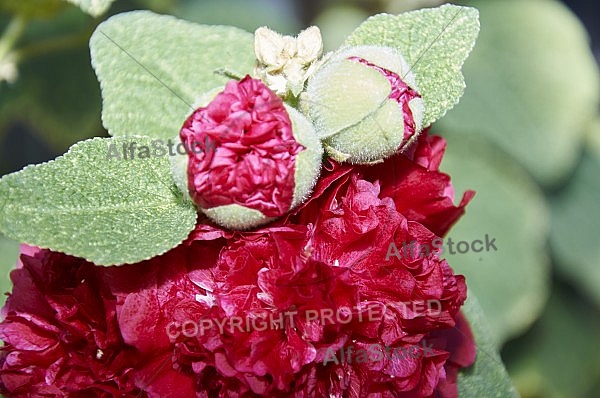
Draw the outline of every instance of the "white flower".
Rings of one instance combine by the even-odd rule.
[[[297,38],[282,35],[265,27],[258,28],[255,33],[255,51],[258,63],[254,73],[265,82],[267,86],[281,96],[285,96],[290,92],[297,97],[304,88],[305,83],[318,67],[317,61],[323,53],[323,42],[319,27],[313,26],[301,32]]]

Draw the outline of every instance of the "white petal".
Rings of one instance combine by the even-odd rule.
[[[297,46],[296,39],[290,36],[284,36],[284,43],[285,41],[283,54],[287,61],[288,60],[292,59],[296,56],[297,50]]]
[[[260,27],[255,32],[255,50],[256,56],[259,62],[266,65],[275,65],[282,62],[282,55],[285,45],[284,37],[278,33],[265,27]]]
[[[323,49],[323,42],[320,30],[318,27],[314,26],[303,31],[298,35],[297,44],[298,49],[297,52],[299,58],[306,64],[314,61],[322,55]]]
[[[285,95],[287,92],[287,81],[285,77],[280,74],[274,75],[266,74],[266,83],[268,87],[278,95]]]

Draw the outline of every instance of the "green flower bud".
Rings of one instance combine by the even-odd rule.
[[[378,162],[393,154],[411,137],[421,131],[425,105],[417,91],[415,79],[403,57],[395,49],[378,46],[360,46],[344,49],[333,55],[314,75],[309,81],[306,92],[300,97],[300,107],[314,122],[318,135],[323,141],[328,155],[336,160],[362,164]]]

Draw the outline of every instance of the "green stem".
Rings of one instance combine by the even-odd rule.
[[[226,68],[220,68],[216,70],[215,69],[214,73],[232,79],[238,80],[242,80],[244,76],[240,75],[237,73]]]
[[[23,33],[27,24],[27,19],[24,17],[19,15],[14,17],[13,17],[2,36],[0,39],[0,61],[2,61],[10,52],[17,41],[19,40]]]
[[[79,33],[77,34],[66,36],[53,38],[36,42],[21,48],[16,51],[16,60],[20,62],[25,59],[34,57],[57,51],[61,51],[82,46],[84,46],[89,40],[91,32],[86,32],[83,34]]]

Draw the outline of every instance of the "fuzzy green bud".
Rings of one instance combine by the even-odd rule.
[[[411,137],[421,131],[424,112],[424,104],[417,90],[415,79],[402,55],[392,48],[377,46],[358,46],[344,49],[332,56],[314,75],[308,82],[307,90],[301,97],[300,107],[315,124],[318,136],[323,140],[326,151],[334,160],[360,164],[378,162],[393,154]]]

